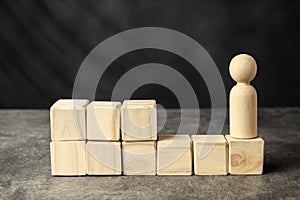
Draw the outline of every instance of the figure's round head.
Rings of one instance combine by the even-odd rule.
[[[256,62],[252,56],[245,54],[239,54],[232,59],[229,66],[229,71],[232,78],[237,82],[244,83],[248,83],[252,80],[253,80],[257,72],[257,66]]]

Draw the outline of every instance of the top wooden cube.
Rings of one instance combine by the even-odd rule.
[[[98,101],[94,101],[89,104],[87,108],[87,139],[90,140],[103,140],[116,141],[120,140],[120,117],[121,103],[119,102]]]
[[[72,140],[86,140],[86,108],[89,102],[88,100],[76,99],[62,99],[59,100],[51,106],[50,111],[51,136],[51,139],[55,141]]]
[[[121,122],[122,136],[122,140],[127,141],[134,141],[153,140],[157,140],[157,121],[156,100],[124,100],[121,110]]]

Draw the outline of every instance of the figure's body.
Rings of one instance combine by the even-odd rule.
[[[253,138],[257,137],[257,95],[256,91],[254,87],[250,85],[250,81],[256,76],[257,66],[255,60],[250,56],[246,54],[240,54],[232,59],[229,69],[231,77],[238,83],[231,89],[230,96],[229,110],[230,120],[230,135],[235,138]]]

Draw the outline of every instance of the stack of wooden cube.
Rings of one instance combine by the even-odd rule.
[[[122,140],[123,162],[123,171],[124,175],[156,175],[156,151],[157,129],[157,119],[156,104],[155,100],[124,100],[121,110],[121,118]]]
[[[120,102],[94,101],[90,103],[86,100],[59,100],[50,108],[51,134],[52,143],[50,143],[52,175],[68,176],[81,175],[132,175],[193,175],[214,175],[239,174],[261,174],[263,165],[263,140],[259,138],[244,140],[222,135],[157,135],[157,113],[155,100],[125,100],[122,105]]]
[[[157,121],[156,104],[155,100],[125,100],[122,106],[120,102],[95,101],[88,104],[89,100],[59,100],[50,108],[51,134],[52,141],[50,144],[52,171],[52,175],[61,175],[65,176],[72,175],[121,175],[123,170],[124,175],[137,174],[141,174],[156,175],[156,151],[157,129]],[[119,130],[122,129],[122,138]],[[122,145],[123,155],[121,150]]]
[[[51,137],[52,141],[50,144],[51,159],[52,169],[52,175],[86,175],[86,169],[85,165],[86,157],[85,151],[86,139],[86,109],[88,105],[89,101],[87,100],[69,100],[71,99],[63,100],[58,100],[51,108],[50,111]]]

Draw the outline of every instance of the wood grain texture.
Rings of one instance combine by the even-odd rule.
[[[122,140],[127,141],[131,141],[152,140],[157,140],[157,117],[156,104],[155,100],[128,100],[123,103],[121,110],[121,122],[122,136]]]
[[[55,176],[67,176],[86,175],[85,164],[86,157],[85,155],[86,151],[85,146],[86,141],[52,141],[50,144],[51,161],[51,165],[52,175]]]
[[[156,173],[156,141],[143,141],[138,142],[122,142],[123,167],[123,171],[124,175],[155,175]]]
[[[226,134],[226,138],[229,144],[229,173],[233,175],[242,175],[261,174],[263,173],[264,155],[264,141],[262,138],[246,139],[240,139],[232,138],[231,136],[227,135]]]
[[[87,108],[87,139],[90,140],[103,140],[118,141],[120,138],[120,113],[121,103],[119,102],[98,101],[94,101],[89,104]]]
[[[223,135],[192,135],[194,156],[193,155],[194,161],[194,175],[228,175],[228,145],[226,140]]]
[[[86,145],[86,171],[88,175],[121,175],[122,170],[121,169],[121,143],[119,142],[94,142],[88,141]]]
[[[192,144],[191,139],[189,135],[162,135],[158,137],[157,146],[157,175],[192,175]]]
[[[69,140],[86,140],[86,108],[88,104],[89,100],[82,100],[62,99],[52,105],[50,109],[51,139],[54,141]]]

